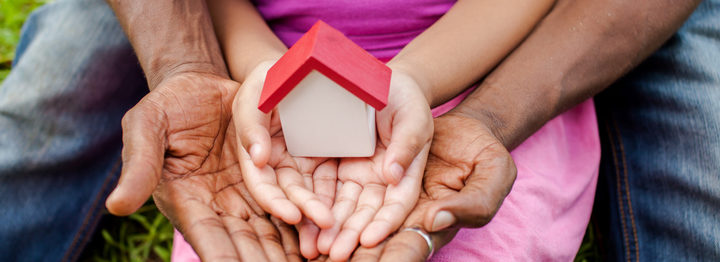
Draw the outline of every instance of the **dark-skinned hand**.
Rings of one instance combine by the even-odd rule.
[[[411,227],[419,227],[429,232],[434,243],[436,251],[449,242],[459,229],[464,227],[473,228],[484,226],[491,220],[510,191],[516,176],[516,167],[508,151],[483,122],[473,118],[452,112],[435,119],[435,130],[424,178],[422,192],[418,203],[404,224],[404,228]],[[374,248],[359,248],[354,252],[352,261],[425,261],[430,252],[425,241],[418,233],[401,230],[389,239]]]
[[[193,247],[203,261],[209,261],[250,259],[254,261],[300,261],[297,234],[291,227],[277,219],[270,219],[250,197],[240,172],[234,128],[231,122],[231,106],[239,84],[224,77],[206,73],[188,72],[169,76],[127,113],[123,119],[123,167],[119,184],[105,203],[110,212],[117,215],[127,215],[138,209],[152,193],[158,207]]]

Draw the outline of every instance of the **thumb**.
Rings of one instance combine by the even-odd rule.
[[[390,262],[401,261],[426,261],[433,252],[438,250],[449,242],[457,233],[459,229],[452,229],[439,232],[434,232],[429,234],[430,239],[432,242],[432,249],[424,238],[416,232],[404,230],[400,231],[385,242],[380,258],[375,261],[386,261]]]
[[[159,182],[162,170],[165,150],[165,142],[166,120],[163,112],[144,107],[142,103],[126,113],[122,120],[123,140],[122,160],[123,162],[121,176],[118,184],[106,201],[106,206],[110,213],[117,215],[128,215],[134,212],[147,201]]]
[[[444,196],[432,202],[424,218],[423,225],[434,232],[447,228],[452,225],[467,227],[481,227],[488,223],[497,212],[505,198],[510,192],[516,177],[517,170],[511,156],[503,147],[497,147],[499,153],[489,154],[489,157],[478,157],[468,177],[464,179],[464,185],[459,191],[451,190]],[[496,152],[486,148],[484,152]]]
[[[432,119],[427,116],[420,114],[408,116],[398,116],[393,121],[390,142],[387,148],[383,166],[383,176],[388,184],[398,184],[415,158],[432,139],[433,128]]]
[[[491,220],[498,210],[510,189],[511,184],[506,188],[489,189],[481,188],[467,184],[464,188],[459,191],[441,199],[436,200],[429,204],[427,211],[423,220],[423,226],[431,232],[436,232],[453,226],[470,227],[474,228],[483,226]]]
[[[233,120],[235,124],[235,128],[240,145],[247,151],[254,164],[258,167],[263,167],[269,161],[271,152],[271,140],[269,132],[270,115],[264,113],[257,108],[260,94],[260,88],[254,88],[263,84],[254,79],[248,79],[240,89],[235,98],[233,105]]]
[[[436,201],[431,204],[423,220],[423,224],[425,228],[429,229],[429,232],[436,232],[453,226],[472,227],[479,227],[487,224],[494,215],[496,210],[488,205],[479,194],[458,193],[447,198]]]

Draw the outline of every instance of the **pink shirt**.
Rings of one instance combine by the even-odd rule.
[[[519,171],[512,190],[495,217],[489,224],[482,228],[461,230],[451,243],[435,253],[432,261],[503,261],[572,260],[580,245],[591,213],[599,163],[600,148],[593,102],[588,100],[549,122],[511,153]],[[289,47],[319,19],[324,21],[346,34],[353,41],[381,60],[387,61],[395,55],[409,42],[431,25],[452,7],[454,0],[401,0],[397,1],[377,0],[260,0],[255,2],[259,11],[276,34]],[[188,244],[183,241],[181,235],[177,234],[172,259],[180,261],[192,261],[197,258]],[[433,109],[433,115],[437,116],[455,107],[471,90],[467,91],[445,104]]]

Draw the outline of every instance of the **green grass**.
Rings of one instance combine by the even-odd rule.
[[[97,231],[81,256],[80,261],[123,262],[164,261],[169,261],[172,248],[173,228],[167,219],[160,213],[152,202],[150,201],[135,213],[127,217],[117,217],[107,214],[102,219]]]
[[[0,80],[4,79],[8,74],[15,51],[15,46],[19,40],[19,33],[23,23],[27,17],[30,11],[43,4],[50,2],[47,0],[0,0]]]
[[[147,261],[169,261],[172,244],[173,231],[169,222],[157,209],[152,202],[148,201],[139,211],[129,217],[117,217],[106,214],[104,215],[96,232],[81,257],[80,261],[136,262]],[[52,0],[0,0],[0,83],[4,80],[10,70],[11,65],[22,24],[33,9]],[[582,244],[575,261],[582,262],[598,261],[600,257],[597,247],[592,226],[589,226]]]

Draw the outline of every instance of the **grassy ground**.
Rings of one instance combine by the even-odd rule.
[[[45,0],[0,0],[0,80],[4,79],[7,75],[11,66],[11,62],[14,56],[14,48],[19,39],[19,31],[22,25],[30,11],[46,2]]]
[[[170,261],[172,245],[173,227],[149,200],[148,203],[133,214],[127,217],[118,217],[106,214],[101,221],[98,229],[82,255],[80,261],[122,262],[127,261],[135,262],[150,261]]]
[[[104,216],[100,223],[99,227],[85,251],[81,257],[81,261],[130,261],[134,262],[149,261],[169,261],[172,242],[172,227],[165,217],[161,214],[150,201],[136,213],[128,217],[116,217],[108,215]],[[14,49],[19,39],[20,29],[30,11],[39,6],[53,0],[0,0],[0,83],[9,73],[14,53]],[[599,257],[592,227],[589,227],[575,261],[585,262],[597,261]]]

